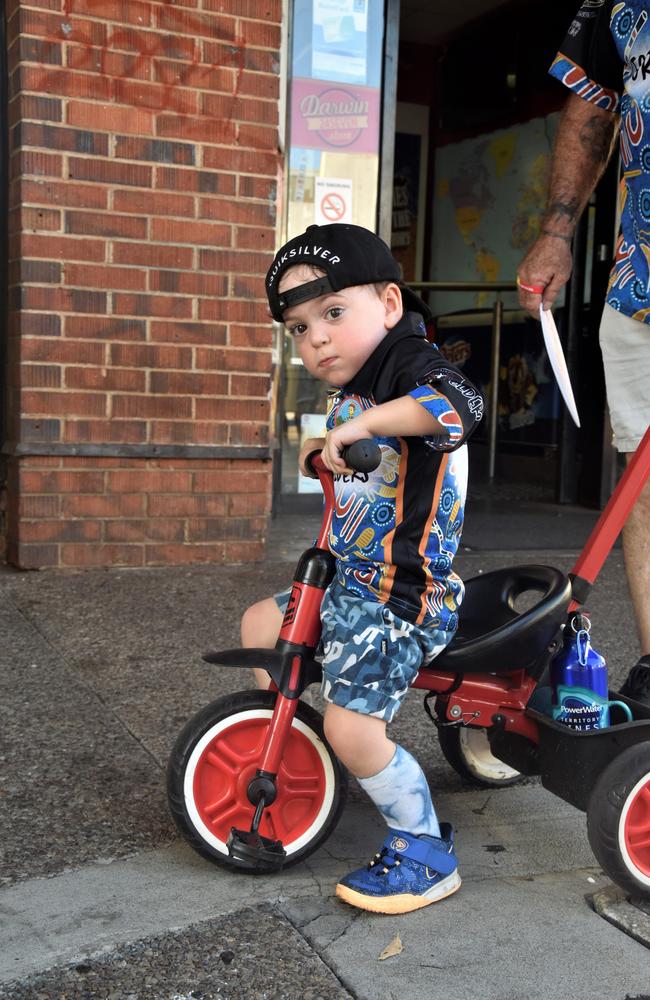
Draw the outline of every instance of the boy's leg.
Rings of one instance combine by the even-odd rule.
[[[407,830],[417,836],[424,835],[440,837],[440,829],[425,776],[415,757],[386,737],[386,723],[381,719],[361,714],[330,704],[325,712],[325,733],[330,744],[339,758],[357,779],[378,809],[389,828]]]
[[[241,620],[241,640],[243,648],[274,648],[279,634],[283,619],[283,614],[274,598],[268,598],[249,607],[244,613]],[[270,676],[266,670],[259,668],[253,668],[257,686],[263,690],[267,690],[270,685]]]
[[[446,823],[439,826],[426,779],[417,761],[406,751],[387,738],[383,720],[329,704],[325,716],[325,733],[334,750],[378,808],[389,828],[387,837],[380,850],[366,867],[353,871],[336,886],[337,895],[350,904],[373,912],[394,913],[409,912],[445,898],[455,892],[460,886],[451,827]]]

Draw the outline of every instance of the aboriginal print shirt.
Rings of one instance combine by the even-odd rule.
[[[467,480],[467,450],[465,442],[480,420],[483,412],[483,397],[458,369],[448,365],[435,346],[427,342],[421,316],[408,313],[387,335],[352,381],[344,388],[330,392],[327,423],[328,430],[375,405],[410,394],[445,426],[445,433],[428,437],[378,437],[383,462],[373,473],[335,476],[335,503],[329,545],[336,558],[338,581],[349,591],[361,597],[387,604],[400,617],[427,627],[455,631],[464,585],[451,568],[462,530]]]
[[[640,321],[650,323],[650,7],[644,0],[621,2],[614,0],[586,0],[579,9],[559,52],[549,72],[580,97],[604,109],[621,113],[620,147],[621,157],[620,210],[621,224],[607,297],[610,306]]]

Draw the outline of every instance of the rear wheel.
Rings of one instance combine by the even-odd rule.
[[[254,811],[247,795],[247,788],[259,765],[277,694],[271,692],[249,691],[222,698],[210,704],[189,721],[177,739],[168,764],[167,786],[170,809],[179,831],[197,852],[217,864],[241,870],[230,858],[227,843],[232,827],[249,830]],[[264,812],[259,829],[262,836],[281,841],[286,852],[285,866],[297,863],[312,853],[329,835],[337,824],[345,799],[348,779],[324,737],[321,717],[313,708],[299,702],[277,777],[277,798]]]
[[[448,762],[462,778],[475,785],[483,787],[504,787],[515,784],[522,778],[522,774],[493,756],[485,729],[466,726],[443,726],[438,727],[438,737],[443,754]]]
[[[591,794],[587,812],[587,826],[589,841],[596,858],[610,878],[626,891],[638,896],[650,898],[650,742],[645,742],[622,751],[602,773]]]

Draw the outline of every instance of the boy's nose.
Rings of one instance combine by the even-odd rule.
[[[329,341],[329,333],[325,324],[316,323],[318,324],[313,324],[310,330],[310,340],[313,346],[319,346]]]

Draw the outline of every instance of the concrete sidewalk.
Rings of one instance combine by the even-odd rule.
[[[650,951],[596,914],[588,898],[608,884],[590,853],[584,816],[543,790],[535,779],[495,792],[465,787],[441,756],[434,729],[421,708],[421,694],[412,691],[391,734],[418,756],[430,781],[439,814],[456,826],[463,888],[448,901],[401,918],[373,916],[351,909],[333,898],[336,879],[369,857],[383,837],[381,823],[371,804],[352,786],[348,808],[332,838],[306,862],[275,876],[254,878],[228,873],[199,858],[177,837],[165,807],[164,770],[170,748],[185,720],[211,700],[246,686],[241,673],[207,665],[199,657],[204,648],[236,646],[241,608],[287,584],[295,556],[313,536],[316,517],[287,517],[275,522],[265,565],[97,571],[75,574],[23,574],[0,571],[0,670],[2,860],[0,866],[0,998],[150,1000],[288,998],[421,998],[425,1000],[528,1000],[650,997]],[[462,576],[522,562],[542,562],[568,569],[596,517],[588,512],[549,507],[518,519],[487,508],[476,510],[457,564]],[[613,687],[637,657],[637,650],[620,551],[615,549],[592,595],[593,643],[607,656]],[[382,962],[378,955],[399,933],[403,952]]]

